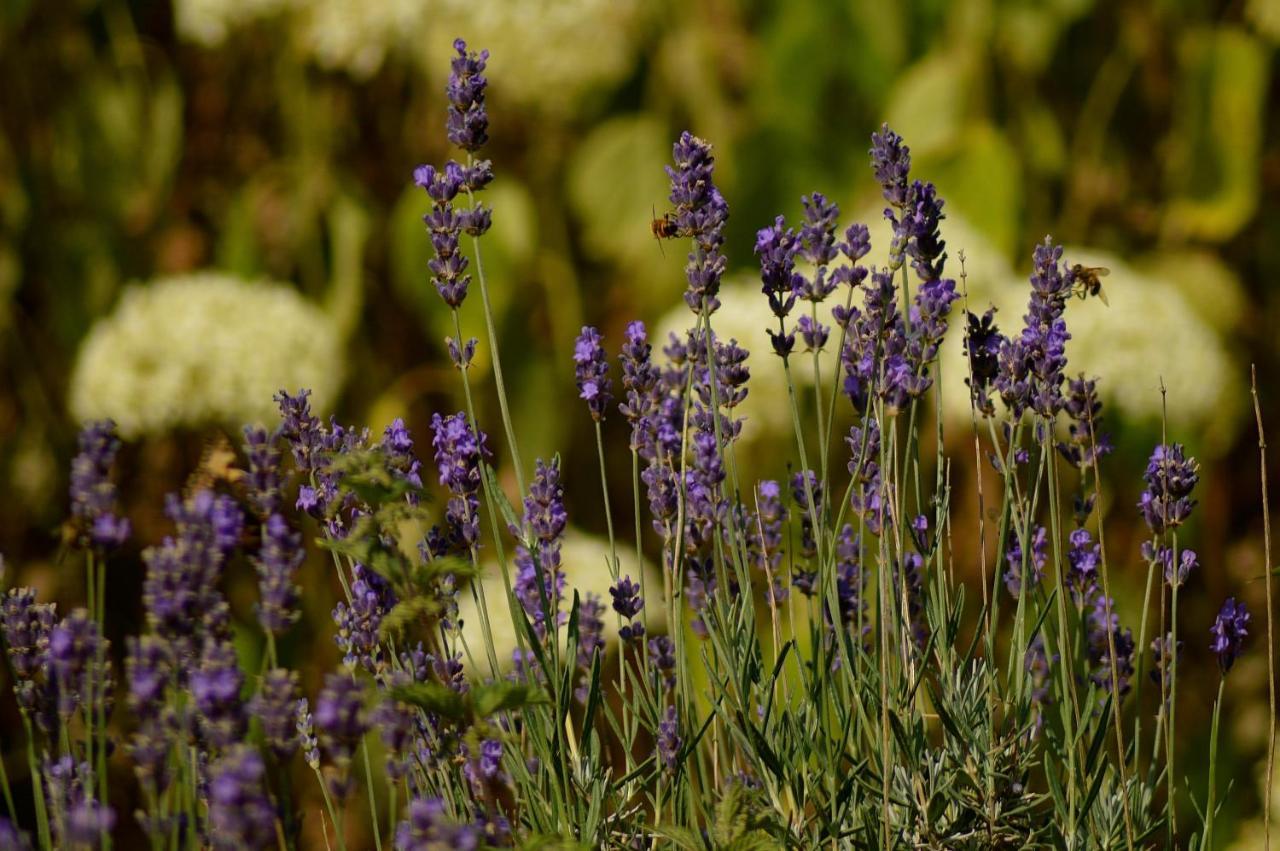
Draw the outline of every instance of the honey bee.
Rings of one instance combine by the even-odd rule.
[[[235,466],[236,455],[228,438],[222,433],[206,442],[199,465],[187,480],[187,489],[189,493],[211,489],[219,482],[225,482],[234,486],[244,476],[244,472]]]
[[[1109,306],[1109,301],[1104,291],[1100,278],[1105,277],[1111,272],[1107,267],[1087,267],[1076,263],[1070,270],[1074,280],[1073,293],[1083,300],[1089,296],[1099,297],[1103,304]]]
[[[659,246],[661,251],[661,240],[674,238],[678,236],[680,231],[674,214],[669,212],[665,213],[661,216],[657,216],[655,211],[650,223],[650,229],[654,238],[659,241]]]

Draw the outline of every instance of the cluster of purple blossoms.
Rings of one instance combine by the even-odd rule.
[[[184,501],[170,494],[166,512],[176,526],[176,533],[142,554],[147,570],[143,585],[143,597],[148,623],[156,635],[172,645],[181,677],[202,647],[206,636],[217,638],[227,635],[229,628],[229,609],[217,585],[224,565],[239,542],[243,521],[239,508],[231,498],[202,489]]]
[[[1069,439],[1058,443],[1058,450],[1067,461],[1078,468],[1086,469],[1113,450],[1109,436],[1099,431],[1102,420],[1101,414],[1103,406],[1097,394],[1097,378],[1087,379],[1082,375],[1067,382],[1068,391],[1063,408],[1069,416],[1068,431]]]
[[[326,426],[312,414],[309,401],[310,391],[303,388],[295,397],[282,390],[275,396],[282,418],[279,433],[291,448],[297,472],[309,478],[309,482],[299,486],[295,506],[325,524],[330,536],[339,539],[346,536],[348,522],[362,510],[354,494],[342,495],[340,489],[342,474],[333,464],[334,458],[368,446],[370,436],[367,429],[359,430],[343,427],[333,417]]]
[[[1120,627],[1118,614],[1116,614],[1114,601],[1099,589],[1096,593],[1092,609],[1087,617],[1087,631],[1088,653],[1091,669],[1089,676],[1091,680],[1104,694],[1111,694],[1115,686],[1120,698],[1128,693],[1133,674],[1136,645],[1130,629]],[[1115,665],[1113,670],[1112,661],[1112,648],[1113,644]]]
[[[892,519],[887,513],[883,493],[883,484],[878,460],[881,447],[879,425],[875,419],[865,419],[862,427],[852,426],[846,441],[852,451],[848,467],[852,480],[850,495],[850,506],[871,533],[879,535],[885,525],[890,524]]]
[[[168,644],[151,635],[129,638],[126,662],[126,677],[128,684],[127,704],[137,723],[128,748],[140,780],[153,791],[165,787],[168,782],[168,754],[174,738],[174,720],[167,704],[168,687],[173,675],[173,662]]]
[[[1025,587],[1033,590],[1042,579],[1047,556],[1048,539],[1045,527],[1037,525],[1031,535],[1031,547],[1029,552],[1025,551],[1017,532],[1011,529],[1006,554],[1006,561],[1008,568],[1004,576],[1004,582],[1010,595],[1016,599],[1020,596],[1024,587],[1024,564],[1031,569],[1026,578]]]
[[[281,454],[277,444],[278,432],[269,433],[261,427],[246,426],[243,431],[244,437],[243,450],[248,462],[245,480],[250,502],[258,517],[265,519],[282,511],[282,479],[280,470]]]
[[[790,482],[792,498],[801,516],[801,537],[800,544],[795,554],[802,563],[793,567],[793,585],[807,597],[816,594],[818,542],[815,530],[821,528],[821,519],[823,515],[823,493],[819,477],[812,469],[794,473]]]
[[[586,401],[593,419],[597,422],[603,420],[608,407],[612,399],[607,357],[598,330],[590,326],[584,326],[575,343],[573,359],[575,364],[576,380],[580,398]]]
[[[1194,458],[1186,455],[1182,444],[1158,444],[1153,451],[1144,474],[1144,479],[1147,486],[1140,496],[1138,506],[1153,535],[1159,536],[1184,524],[1197,502],[1189,497],[1199,478],[1199,464]]]
[[[608,589],[612,599],[612,609],[627,622],[619,630],[619,637],[625,643],[642,639],[645,634],[645,625],[641,622],[636,622],[635,618],[645,607],[640,585],[628,576],[623,576]]]
[[[1003,338],[994,322],[995,308],[990,308],[980,317],[971,312],[967,312],[967,323],[963,344],[969,367],[969,374],[965,381],[970,390],[971,401],[975,410],[985,417],[994,416],[995,410],[991,397],[991,391],[999,373],[999,354]]]
[[[680,751],[683,744],[683,740],[679,732],[679,718],[677,709],[673,706],[668,706],[658,728],[657,752],[659,760],[666,771],[673,772],[677,769]]]
[[[414,182],[427,192],[432,202],[432,210],[424,216],[435,256],[429,263],[433,284],[450,309],[458,309],[465,299],[472,278],[466,271],[470,262],[460,249],[459,240],[462,232],[477,238],[491,228],[492,210],[477,202],[461,210],[455,203],[462,192],[470,199],[493,180],[492,166],[488,160],[471,160],[465,165],[451,160],[441,169],[428,165],[419,165],[414,172]],[[472,155],[487,141],[487,116],[484,98],[486,82],[483,72],[488,52],[468,53],[465,42],[458,38],[454,45],[456,52],[446,92],[450,101],[447,124],[449,140]],[[451,350],[452,361],[460,367],[470,362],[475,345],[453,342]]]
[[[800,248],[799,238],[793,230],[786,227],[784,217],[778,215],[773,226],[760,229],[757,233],[754,250],[759,259],[762,290],[767,299],[771,311],[779,322],[779,331],[768,329],[774,352],[781,357],[787,358],[795,347],[795,333],[786,331],[784,322],[797,301],[797,292],[804,283],[804,278],[795,271],[795,258]]]
[[[339,602],[333,611],[332,618],[337,627],[335,640],[344,654],[343,663],[352,671],[362,668],[374,674],[382,673],[386,661],[381,642],[380,628],[383,620],[396,603],[395,595],[386,580],[358,562],[353,571],[349,603]]]
[[[1228,597],[1224,602],[1210,630],[1211,636],[1210,650],[1216,655],[1223,676],[1229,671],[1240,654],[1248,634],[1247,627],[1251,617],[1245,606],[1233,597]]]
[[[297,751],[299,744],[294,713],[298,702],[299,680],[297,672],[278,668],[266,671],[263,675],[258,690],[250,701],[249,713],[261,723],[264,743],[278,759],[287,759]]]
[[[305,556],[300,535],[292,531],[283,515],[273,513],[268,516],[262,526],[262,545],[254,561],[258,573],[260,598],[257,608],[258,620],[265,631],[275,636],[283,634],[299,617],[298,605],[300,589],[294,582],[294,575]]]
[[[1065,403],[1062,388],[1066,363],[1065,346],[1070,337],[1063,317],[1067,300],[1074,286],[1074,274],[1061,263],[1062,249],[1047,238],[1035,248],[1032,274],[1030,278],[1032,290],[1023,330],[1020,336],[1003,340],[999,355],[1000,369],[995,385],[1015,421],[1027,408],[1047,419],[1053,419]]]
[[[480,534],[479,511],[479,495],[482,485],[482,464],[488,455],[487,438],[484,432],[473,430],[463,412],[444,417],[434,414],[432,420],[434,458],[438,473],[438,482],[451,494],[445,509],[445,531],[436,538],[441,542],[439,547],[432,547],[433,555],[455,554],[466,556],[479,544]]]
[[[561,570],[561,544],[567,520],[560,477],[560,464],[558,456],[548,465],[538,458],[535,474],[524,502],[524,520],[532,536],[532,550],[523,543],[518,544],[515,559],[517,570],[514,591],[537,634],[544,639],[549,635],[548,624],[552,624],[552,632],[563,620],[560,608],[564,593],[565,577]]]
[[[64,756],[54,760],[46,758],[41,773],[45,788],[44,794],[55,847],[78,849],[98,846],[104,834],[110,834],[116,822],[116,814],[111,806],[94,798],[94,774],[89,762],[78,762],[70,756]]]
[[[718,425],[711,412],[716,411],[721,439],[727,443],[736,439],[741,432],[742,420],[733,418],[732,411],[747,398],[750,373],[746,363],[750,353],[731,338],[728,343],[723,343],[713,333],[709,337],[712,344],[709,350],[706,344],[709,335],[692,330],[688,337],[687,353],[692,363],[694,381],[693,388],[698,398],[690,418],[695,427],[714,433]]]
[[[673,165],[666,168],[671,184],[670,200],[674,207],[673,215],[678,235],[692,239],[693,243],[685,270],[688,283],[685,300],[689,307],[699,315],[713,313],[719,306],[717,295],[728,262],[723,253],[724,227],[728,217],[728,206],[713,180],[714,158],[709,144],[685,131],[673,147]]]
[[[257,750],[248,745],[241,744],[234,747],[210,765],[208,787],[208,813],[210,833],[216,848],[234,851],[241,849],[259,851],[276,845],[275,814],[266,790],[264,763]]]
[[[109,702],[112,685],[109,656],[109,643],[103,638],[99,627],[87,610],[80,608],[70,612],[50,631],[47,647],[47,663],[51,669],[56,684],[58,713],[65,723],[76,711],[82,711],[88,716],[98,704],[104,701]]]
[[[1068,566],[1066,580],[1076,606],[1080,608],[1092,597],[1097,587],[1099,567],[1101,563],[1101,547],[1093,542],[1092,536],[1086,529],[1078,528],[1069,533],[1069,548],[1066,555]]]
[[[859,642],[870,630],[867,613],[869,603],[865,595],[867,576],[862,570],[860,552],[861,544],[851,524],[845,524],[836,539],[836,588],[840,622],[848,629],[855,632]]]
[[[398,824],[395,836],[395,848],[399,851],[434,851],[438,849],[453,849],[457,851],[476,851],[481,847],[484,834],[476,825],[456,823],[448,817],[442,798],[417,798],[410,803],[405,819]]]
[[[671,691],[676,686],[676,676],[677,660],[675,656],[675,647],[671,638],[665,635],[660,635],[648,642],[648,648],[651,666],[662,688],[667,691]]]
[[[414,441],[402,419],[397,417],[387,427],[379,444],[388,470],[393,476],[406,484],[409,489],[405,495],[407,502],[411,505],[418,505],[419,492],[423,486],[421,475],[421,463],[414,451]]]
[[[349,790],[349,766],[352,756],[368,729],[368,719],[364,706],[364,698],[361,686],[351,675],[339,672],[326,674],[324,684],[315,702],[314,721],[321,750],[338,772],[331,779],[330,792],[343,799]]]
[[[748,535],[746,544],[748,563],[752,568],[764,573],[767,581],[766,598],[772,607],[779,607],[789,597],[789,589],[779,570],[783,554],[784,529],[788,518],[788,512],[781,496],[781,486],[777,481],[765,480],[757,484],[756,509],[742,525]]]
[[[70,481],[71,510],[83,544],[103,548],[118,547],[126,541],[130,533],[130,522],[119,514],[117,488],[110,478],[110,471],[121,444],[116,434],[115,422],[108,420],[87,424],[79,434],[79,452],[72,461]]]
[[[598,595],[589,592],[580,600],[578,616],[578,642],[576,660],[578,666],[589,672],[594,662],[596,654],[604,652],[606,645],[604,637],[604,618],[607,608]],[[574,694],[581,703],[586,703],[589,695],[590,683],[588,678],[584,677]]]
[[[626,398],[619,404],[619,409],[631,427],[630,448],[642,458],[651,461],[658,456],[657,433],[658,424],[657,416],[661,398],[660,373],[652,362],[652,351],[643,322],[635,321],[627,325],[624,342],[619,358],[622,370],[622,383]]]
[[[225,749],[242,739],[247,719],[239,696],[245,679],[238,665],[234,648],[229,642],[210,639],[206,642],[198,667],[190,673],[189,684],[200,723],[200,730],[203,740],[220,749]]]
[[[1059,660],[1057,655],[1049,656],[1045,649],[1043,635],[1037,634],[1031,642],[1024,656],[1024,669],[1028,675],[1029,695],[1032,711],[1031,738],[1037,737],[1043,726],[1044,707],[1052,701],[1050,690],[1051,666]]]

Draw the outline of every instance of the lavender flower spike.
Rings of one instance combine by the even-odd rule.
[[[469,52],[465,41],[459,37],[452,44],[457,55],[451,60],[451,72],[446,89],[449,105],[447,127],[449,141],[471,153],[478,151],[488,140],[487,132],[488,120],[485,101],[486,78],[483,74],[489,55],[487,50]]]
[[[110,470],[120,446],[114,421],[105,420],[87,424],[79,435],[79,452],[72,462],[70,488],[72,515],[80,526],[82,538],[86,543],[100,547],[118,547],[129,537],[130,522],[117,514],[117,488],[109,477]]]
[[[209,821],[215,848],[236,851],[243,849],[259,851],[273,846],[276,841],[274,812],[265,789],[265,768],[262,758],[253,747],[241,743],[211,765],[208,792]]]
[[[284,517],[279,514],[271,514],[262,527],[262,546],[254,562],[259,576],[260,601],[258,605],[258,619],[265,632],[279,636],[298,619],[299,588],[294,583],[293,578],[304,557],[300,536],[292,531]]]
[[[719,306],[717,295],[727,262],[722,250],[724,239],[723,229],[728,217],[728,206],[713,180],[714,160],[709,143],[685,131],[673,147],[674,166],[665,168],[671,182],[670,200],[675,207],[674,216],[679,234],[689,237],[694,241],[685,270],[688,284],[684,300],[695,313],[713,313]]]
[[[597,422],[603,420],[606,411],[612,399],[607,357],[598,330],[591,326],[584,326],[575,343],[574,354],[575,370],[580,398],[586,401],[593,419]]]
[[[1221,672],[1224,676],[1231,668],[1242,651],[1243,645],[1248,633],[1247,627],[1251,617],[1245,606],[1229,596],[1224,602],[1210,630],[1211,636],[1210,648],[1217,656]]]

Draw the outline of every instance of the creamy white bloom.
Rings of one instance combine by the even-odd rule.
[[[201,272],[128,287],[114,312],[95,323],[81,346],[71,381],[68,406],[79,421],[111,417],[125,436],[163,432],[178,427],[218,423],[236,427],[244,423],[271,423],[276,417],[272,396],[281,389],[311,388],[314,407],[321,412],[331,405],[341,385],[343,367],[341,339],[329,317],[288,285],[248,282],[216,272]]]

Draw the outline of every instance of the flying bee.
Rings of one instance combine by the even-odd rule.
[[[1109,275],[1110,271],[1107,267],[1087,267],[1076,263],[1070,270],[1074,280],[1073,293],[1083,300],[1089,296],[1098,297],[1104,305],[1109,306],[1109,301],[1104,291],[1100,279]]]
[[[658,241],[661,251],[661,240],[674,238],[679,235],[679,228],[675,215],[669,212],[665,213],[659,218],[655,211],[650,223],[650,229],[653,236]]]

